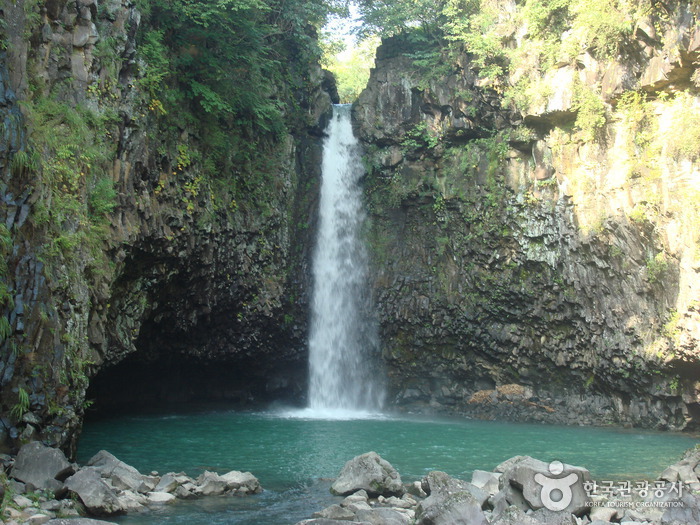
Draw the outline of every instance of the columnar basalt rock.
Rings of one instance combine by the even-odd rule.
[[[444,56],[439,74],[413,61],[415,44],[398,37],[383,41],[368,85],[354,108],[357,129],[366,147],[369,172],[365,186],[372,221],[368,237],[373,258],[374,287],[393,403],[413,409],[462,413],[477,417],[582,424],[628,424],[659,428],[697,428],[700,420],[698,279],[697,238],[682,224],[692,224],[698,169],[695,161],[672,155],[668,135],[682,124],[667,128],[675,104],[688,100],[688,114],[694,115],[698,31],[695,15],[681,4],[663,25],[665,44],[650,44],[637,34],[628,56],[602,62],[585,51],[573,65],[553,67],[541,80],[546,100],[517,110],[498,93],[503,89],[481,78],[470,54]],[[596,138],[577,130],[574,86],[595,89],[604,84],[601,101],[608,119]],[[649,113],[648,129],[655,130],[646,150],[639,152],[639,128],[629,116],[634,96]],[[525,71],[511,71],[512,84]]]
[[[247,140],[259,141],[252,175],[274,181],[264,187],[266,197],[237,202],[230,181],[214,189],[201,174],[210,148],[183,121],[178,129],[162,129],[162,107],[145,95],[141,80],[148,68],[138,50],[147,28],[134,2],[117,0],[72,2],[53,1],[39,2],[5,2],[1,5],[9,51],[0,57],[0,120],[5,121],[5,136],[0,147],[0,223],[6,225],[9,244],[1,249],[8,268],[0,276],[7,287],[0,295],[3,335],[0,344],[0,447],[15,448],[20,441],[39,439],[73,453],[85,406],[87,386],[93,385],[92,399],[123,405],[198,398],[246,402],[273,397],[299,398],[305,392],[307,271],[319,175],[320,136],[332,101],[321,85],[331,85],[318,67],[309,66],[301,88],[270,85],[270,96],[294,100],[295,116],[275,139],[251,136]],[[82,142],[66,145],[63,152],[47,154],[35,141],[40,136],[79,137]],[[237,173],[216,174],[243,183],[247,166],[237,166]],[[65,198],[65,214],[74,218],[58,221],[57,198]],[[54,187],[53,173],[64,173],[67,183]],[[125,373],[129,377],[130,391],[122,389]],[[36,120],[36,110],[49,122]],[[83,162],[83,173],[73,167]],[[237,147],[231,140],[231,156]]]

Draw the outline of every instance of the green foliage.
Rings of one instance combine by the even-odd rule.
[[[181,120],[183,110],[200,111],[211,116],[211,121],[220,125],[252,126],[264,132],[275,134],[281,133],[285,110],[275,92],[276,85],[286,80],[284,66],[294,55],[294,61],[310,62],[318,58],[320,50],[308,30],[309,24],[318,28],[325,20],[329,12],[337,6],[326,6],[315,0],[222,0],[215,2],[204,0],[141,0],[151,30],[144,34],[138,50],[144,65],[139,85],[147,96],[161,101],[167,113],[176,111]]]
[[[527,24],[530,36],[536,38],[557,38],[563,31],[566,27],[569,14],[569,8],[573,0],[526,0],[523,10],[523,17]]]
[[[573,25],[574,33],[578,34],[582,43],[594,49],[598,56],[603,58],[614,57],[619,53],[621,44],[631,36],[634,25],[634,19],[638,17],[637,9],[642,2],[636,7],[624,0],[576,0],[571,3],[571,10],[574,16]]]
[[[374,55],[380,40],[376,37],[369,37],[363,40],[347,49],[341,46],[334,45],[327,35],[322,62],[324,67],[333,73],[336,79],[338,92],[341,103],[350,103],[354,102],[366,85],[370,74],[370,70],[374,64]]]
[[[425,121],[421,121],[408,131],[405,134],[401,142],[401,144],[404,154],[418,150],[435,148],[438,144],[440,140],[440,136],[430,129]]]
[[[662,334],[666,337],[676,340],[678,340],[680,336],[681,332],[679,325],[681,318],[680,314],[677,310],[673,309],[669,313],[668,318],[662,329]]]
[[[415,0],[408,2],[398,2],[390,0],[360,0],[357,4],[363,23],[361,30],[363,36],[370,34],[378,34],[384,37],[393,36],[418,29],[433,34],[437,34],[444,19],[442,14],[442,10],[445,4],[445,0]]]
[[[498,6],[494,2],[484,1],[479,2],[472,0],[449,0],[444,9],[444,14],[447,19],[446,26],[448,40],[456,42],[474,57],[474,64],[479,71],[480,77],[495,80],[502,76],[507,71],[507,49],[502,40],[502,35],[498,32],[493,30],[499,19]]]
[[[646,265],[647,279],[651,284],[661,282],[668,268],[668,261],[665,253],[661,252],[654,257],[647,258]]]
[[[26,101],[24,108],[29,124],[29,140],[33,151],[43,152],[35,170],[42,180],[44,189],[33,208],[32,220],[35,226],[45,229],[46,240],[40,257],[48,264],[49,275],[58,267],[59,261],[70,261],[71,267],[79,261],[95,269],[108,267],[103,243],[107,236],[109,221],[107,217],[116,204],[116,194],[111,180],[107,174],[115,154],[116,144],[112,137],[116,124],[116,115],[110,111],[90,109],[86,106],[70,106],[51,94]],[[68,289],[70,276],[56,276]]]
[[[624,120],[631,132],[631,136],[635,153],[642,152],[650,147],[657,129],[653,106],[649,101],[645,92],[635,91],[626,91],[620,98],[617,105],[617,109],[622,115]]]
[[[4,343],[12,334],[12,328],[7,317],[3,316],[0,319],[0,344]]]
[[[106,216],[112,212],[116,205],[116,200],[117,194],[112,180],[108,178],[100,178],[94,184],[88,194],[88,212],[92,221],[98,223],[107,220]]]
[[[11,162],[11,168],[13,176],[20,177],[26,176],[36,171],[39,166],[39,162],[38,155],[33,151],[19,150],[13,154]]]
[[[3,223],[0,223],[0,307],[12,307],[13,303],[13,295],[8,284],[8,266],[7,262],[12,251],[13,243],[11,233]],[[6,340],[11,334],[11,328],[8,319],[3,316],[0,319],[0,341]]]
[[[158,99],[163,86],[163,82],[171,73],[171,64],[168,54],[168,50],[164,42],[164,30],[149,30],[144,33],[139,49],[140,57],[145,63],[140,77],[136,83],[153,98]]]
[[[574,87],[574,96],[572,104],[572,108],[577,111],[577,115],[575,123],[576,127],[581,130],[583,141],[591,141],[595,139],[597,134],[606,123],[606,112],[604,103],[601,97],[588,87],[580,83],[576,83]]]
[[[668,110],[670,116],[673,120],[673,124],[664,134],[662,142],[671,156],[677,160],[685,159],[693,161],[700,159],[700,109],[695,96],[685,92],[677,94],[670,102]]]
[[[10,414],[15,420],[19,421],[25,413],[29,411],[30,406],[30,402],[29,395],[25,389],[19,386],[18,391],[18,400],[16,404],[11,408]]]
[[[670,392],[674,395],[677,395],[678,393],[679,388],[680,384],[680,377],[677,375],[671,379],[669,383],[669,388]]]

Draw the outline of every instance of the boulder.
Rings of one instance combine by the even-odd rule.
[[[556,461],[549,464],[527,456],[520,456],[499,465],[499,469],[504,465],[503,473],[499,483],[501,490],[511,490],[509,501],[515,498],[519,492],[532,510],[545,509],[553,511],[563,511],[570,514],[582,515],[591,509],[587,504],[590,499],[584,489],[584,482],[590,481],[590,474],[586,469],[560,463]]]
[[[188,499],[194,497],[195,495],[196,486],[188,483],[187,486],[183,485],[177,487],[173,493],[177,498],[182,499]]]
[[[577,525],[578,522],[576,517],[571,513],[560,511],[557,512],[549,510],[544,507],[533,512],[529,515],[538,522],[544,525]]]
[[[660,521],[661,525],[684,525],[694,523],[700,523],[700,495],[692,494],[685,492],[680,499],[681,506],[665,509]]]
[[[161,477],[159,482],[153,490],[153,492],[162,492],[171,493],[175,491],[180,484],[173,473],[168,473]]]
[[[223,477],[216,473],[208,471],[206,471],[198,477],[196,481],[196,485],[195,494],[206,496],[216,495],[220,495],[227,491],[227,482]]]
[[[393,496],[382,500],[380,497],[379,502],[380,504],[390,507],[407,509],[416,506],[417,502],[412,498],[408,499],[405,494],[404,497],[400,498]]]
[[[122,490],[130,490],[143,493],[153,489],[154,486],[152,477],[144,476],[135,468],[123,462],[107,451],[101,450],[88,461],[87,465],[96,469],[103,478],[109,479],[112,485],[116,488]]]
[[[68,461],[62,451],[44,445],[38,442],[32,442],[21,447],[9,476],[16,480],[33,485],[37,489],[44,489],[58,492],[62,486],[61,482],[74,473],[75,469]]]
[[[352,511],[339,505],[335,504],[328,507],[319,512],[312,514],[312,518],[325,518],[335,520],[355,520],[355,513]]]
[[[50,521],[51,517],[45,514],[37,513],[39,514],[34,514],[28,517],[26,521],[26,525],[44,525]]]
[[[33,502],[27,497],[23,495],[16,495],[12,497],[12,501],[17,507],[22,508],[30,507],[31,506]]]
[[[509,506],[497,515],[492,516],[491,525],[542,525],[537,520],[525,514],[525,512],[516,506]]]
[[[490,495],[485,491],[470,483],[454,478],[443,472],[439,471],[432,471],[422,479],[421,484],[423,490],[426,494],[431,495],[438,494],[447,495],[465,491],[471,493],[481,506],[488,500]]]
[[[249,472],[232,471],[220,476],[225,481],[227,490],[234,490],[240,493],[255,494],[262,492],[262,489],[258,479],[254,475]]]
[[[165,504],[174,502],[177,498],[172,494],[164,492],[148,492],[146,496],[148,504]]]
[[[471,483],[478,488],[482,489],[490,495],[493,495],[499,491],[499,482],[501,475],[500,473],[491,472],[480,470],[475,470],[472,475],[472,479]]]
[[[86,508],[91,514],[100,515],[111,515],[123,512],[122,508],[115,490],[105,483],[97,469],[90,467],[84,467],[70,477],[65,482],[65,487],[71,492],[78,496]]]
[[[596,506],[591,509],[589,517],[593,521],[597,520],[610,522],[615,517],[618,512],[617,508],[601,506]]]
[[[367,503],[369,497],[366,491],[360,490],[346,497],[340,505],[348,505],[354,503],[363,503],[361,502]]]
[[[357,514],[357,519],[363,521],[371,523],[374,525],[409,525],[412,521],[409,517],[395,510],[387,508],[380,508],[376,509],[359,511]]]
[[[119,504],[124,512],[134,512],[143,510],[146,503],[148,502],[145,496],[130,490],[123,490],[118,493]]]
[[[402,495],[404,491],[400,476],[390,463],[383,459],[375,452],[370,452],[355,457],[346,463],[336,480],[331,487],[331,492],[336,495],[348,495],[360,490],[365,490],[368,494],[373,496],[382,495],[386,496],[395,495]]]
[[[416,512],[416,525],[489,525],[480,504],[467,490],[451,494],[437,492],[432,494],[418,505]]]
[[[361,501],[346,503],[345,501],[340,504],[344,507],[356,514],[361,511],[371,511],[372,507],[365,501]]]

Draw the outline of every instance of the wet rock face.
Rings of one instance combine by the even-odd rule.
[[[695,241],[678,230],[678,211],[654,221],[634,215],[646,198],[639,179],[618,177],[630,161],[622,139],[631,132],[610,118],[605,142],[588,142],[570,131],[576,113],[558,88],[559,100],[519,113],[506,107],[497,92],[479,80],[467,56],[455,61],[452,75],[434,78],[414,64],[402,40],[393,39],[379,47],[376,67],[354,110],[358,132],[367,149],[366,193],[372,221],[368,237],[373,259],[374,288],[393,404],[415,410],[458,412],[476,417],[581,424],[629,424],[660,428],[696,428],[700,417],[697,296],[697,263],[689,263]],[[654,67],[648,60],[601,64],[583,56],[577,69],[556,71],[597,82],[614,67],[625,88],[664,89],[665,84],[649,83],[636,73]],[[663,158],[658,181],[670,181],[685,170],[676,160]],[[682,53],[691,53],[689,38],[679,38]],[[553,85],[565,91],[567,83],[560,77]],[[679,22],[675,29],[688,36],[689,28]],[[525,134],[521,125],[524,120],[532,126]]]
[[[138,34],[146,30],[132,1],[41,2],[29,20],[21,4],[5,6],[11,52],[2,57],[0,72],[0,120],[6,122],[6,139],[0,146],[0,222],[8,228],[7,272],[0,276],[10,289],[11,301],[0,297],[0,313],[9,320],[10,336],[0,341],[0,441],[12,449],[21,440],[39,439],[72,452],[82,420],[86,390],[96,376],[97,404],[126,406],[135,396],[118,394],[127,382],[149,402],[175,398],[250,401],[282,397],[298,399],[306,389],[306,294],[309,288],[308,266],[319,177],[321,131],[331,102],[320,70],[308,71],[309,88],[295,93],[301,113],[275,141],[260,139],[257,175],[271,180],[263,198],[232,199],[226,186],[209,188],[196,162],[177,162],[182,151],[205,159],[207,146],[191,130],[179,129],[174,137],[160,129],[156,110],[139,95]],[[41,219],[41,207],[51,203],[49,183],[40,176],[41,166],[18,164],[17,154],[31,149],[18,101],[30,99],[28,79],[33,81],[34,97],[51,94],[57,104],[83,108],[106,120],[99,136],[106,135],[109,160],[101,175],[113,183],[114,199],[91,249],[81,238],[92,235],[80,221],[64,221],[57,226]],[[46,256],[46,251],[64,251],[49,233],[51,227],[61,229],[61,240],[76,239],[80,246],[71,258]],[[90,210],[88,187],[76,189],[78,205]],[[164,386],[154,387],[165,370]]]

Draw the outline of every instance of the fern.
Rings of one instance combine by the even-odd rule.
[[[25,413],[29,411],[30,403],[29,395],[25,389],[19,386],[18,393],[18,401],[12,408],[10,412],[11,416],[16,420],[20,420]]]

